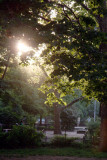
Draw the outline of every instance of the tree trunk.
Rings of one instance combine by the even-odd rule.
[[[106,106],[103,102],[100,107],[101,113],[100,111],[101,119],[101,131],[100,138],[101,136],[100,141],[100,151],[102,151],[107,152],[107,104]]]
[[[61,134],[61,128],[60,117],[60,113],[65,109],[72,106],[73,104],[83,99],[83,97],[79,97],[81,98],[78,98],[74,100],[70,103],[68,105],[64,106],[60,107],[62,106],[59,107],[57,103],[54,103],[54,107],[53,105],[54,109],[54,134]]]
[[[101,127],[100,140],[100,151],[107,152],[107,102],[103,102],[105,103],[101,103],[100,108],[101,123]],[[104,33],[107,33],[107,16],[105,15],[104,17],[99,19],[99,21],[100,31]],[[106,54],[107,50],[107,43],[102,43],[100,46],[100,51],[105,52]],[[102,3],[104,3],[104,9],[107,9],[107,2],[106,0]]]
[[[60,117],[60,111],[57,103],[55,103],[53,107],[54,107],[54,134],[61,134],[61,130]]]
[[[40,115],[40,125],[42,125],[42,115]]]
[[[10,55],[9,55],[7,60],[7,64],[6,64],[4,72],[2,76],[1,80],[3,80],[6,74],[9,63],[10,57]]]

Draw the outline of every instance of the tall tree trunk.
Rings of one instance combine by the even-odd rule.
[[[6,74],[9,63],[10,57],[10,56],[9,54],[7,61],[7,63],[4,70],[3,74],[1,78],[1,80],[3,80]]]
[[[101,119],[101,132],[100,137],[101,135],[100,142],[100,151],[102,151],[107,152],[107,104],[102,103],[100,106],[101,113],[100,111]]]
[[[61,130],[60,117],[60,110],[57,103],[54,103],[54,107],[53,105],[54,109],[54,134],[61,134]]]
[[[40,125],[42,125],[42,115],[40,113]]]
[[[107,151],[107,102],[103,102],[102,104],[101,102],[100,109],[101,123],[101,127],[100,142],[100,151]],[[104,33],[107,33],[107,16],[105,15],[104,17],[99,19],[99,21],[100,31]],[[103,52],[107,52],[107,43],[102,43],[100,46],[100,50]],[[104,3],[104,8],[107,9],[107,1],[105,0]]]
[[[80,97],[74,100],[70,103],[68,105],[60,107],[62,106],[58,106],[57,102],[56,104],[55,102],[53,107],[55,108],[54,109],[54,134],[61,134],[61,128],[60,117],[60,113],[65,109],[72,106],[73,104],[83,99],[83,97]]]

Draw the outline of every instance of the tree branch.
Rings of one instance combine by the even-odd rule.
[[[74,100],[70,103],[67,105],[62,107],[61,110],[62,111],[67,108],[70,107],[75,103],[83,99],[85,97],[81,97],[79,98],[78,98]]]
[[[36,59],[38,65],[41,69],[46,77],[49,77],[43,66],[41,65],[38,59]]]
[[[86,10],[93,16],[97,19],[98,22],[99,20],[99,16],[98,16],[94,14],[93,13],[91,9],[89,8],[84,4],[79,1],[81,0],[74,0]],[[64,6],[69,9],[72,13],[73,15],[73,13],[72,9],[68,7],[68,6],[64,4],[58,3],[54,0],[54,1],[51,2],[54,3],[60,6]],[[51,3],[50,1],[49,3]],[[75,16],[75,18],[76,18],[76,17]]]
[[[81,24],[80,23],[79,19],[75,14],[72,9],[68,7],[68,6],[64,4],[59,4],[62,6],[68,9],[73,15],[80,27],[82,28]]]
[[[6,74],[9,63],[10,57],[10,56],[9,54],[7,61],[7,63],[5,67],[4,72],[1,78],[1,82],[3,80]]]
[[[53,22],[51,20],[44,17],[40,15],[39,16],[40,18],[48,22]]]
[[[77,30],[72,22],[72,21],[68,15],[65,11],[63,7],[64,15],[65,16],[70,20],[72,26],[77,33],[78,33],[78,30]]]
[[[93,16],[98,20],[98,16],[94,15],[92,11],[84,4],[79,1],[81,0],[74,0],[79,4],[86,10]]]

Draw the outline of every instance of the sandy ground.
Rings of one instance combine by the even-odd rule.
[[[97,158],[85,158],[71,157],[67,157],[63,156],[65,157],[59,156],[28,156],[30,157],[17,158],[13,157],[9,158],[5,157],[0,157],[0,160],[107,160],[107,158],[101,158],[103,159]]]

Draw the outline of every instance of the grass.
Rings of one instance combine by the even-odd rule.
[[[63,148],[51,148],[45,147],[43,148],[23,149],[11,149],[5,150],[7,149],[1,149],[0,152],[0,156],[13,157],[11,156],[20,157],[30,156],[43,155],[59,156],[69,156],[84,157],[90,157],[103,158],[107,158],[107,153],[98,152],[98,151],[94,149],[95,150],[89,149],[78,149],[69,147]]]

